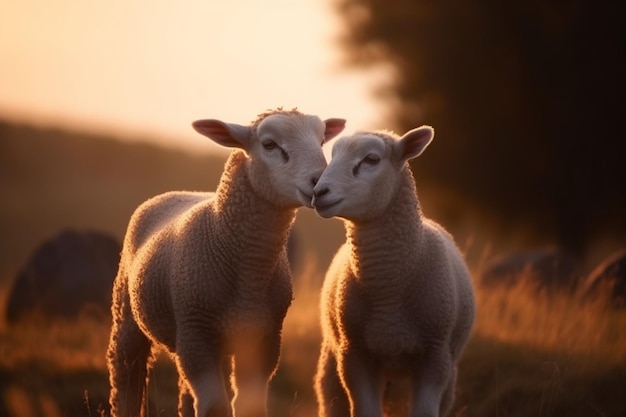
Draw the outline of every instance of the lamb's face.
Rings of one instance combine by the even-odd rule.
[[[400,138],[392,134],[363,132],[337,140],[333,147],[332,159],[314,189],[313,205],[319,215],[327,218],[336,216],[355,221],[361,221],[371,219],[381,215],[388,206],[396,191],[400,177],[408,160],[421,154],[431,141],[434,135],[433,129],[427,125],[411,130]]]
[[[399,168],[392,158],[392,147],[389,142],[374,134],[358,134],[340,139],[333,146],[331,161],[315,187],[313,205],[319,215],[326,218],[336,216],[351,220],[363,220],[379,215],[388,204],[396,187]]]
[[[316,116],[304,115],[294,110],[283,112],[279,111],[262,117],[258,124],[251,126],[245,126],[233,123],[227,123],[214,119],[197,120],[193,124],[194,129],[221,145],[243,149],[247,153],[246,169],[253,188],[261,195],[277,206],[288,207],[311,206],[313,188],[327,164],[322,151],[322,144],[342,131],[345,126],[345,119],[334,118],[323,121]]]
[[[256,189],[260,190],[273,202],[281,206],[297,207],[302,206],[312,207],[313,188],[327,165],[321,146],[329,137],[333,137],[343,129],[344,121],[340,119],[330,119],[325,122],[315,116],[300,114],[275,114],[267,117],[260,122],[248,146],[250,179]]]

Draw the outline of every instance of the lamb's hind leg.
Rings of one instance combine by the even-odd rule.
[[[111,417],[134,417],[146,415],[147,399],[147,381],[149,365],[152,359],[151,354],[151,343],[139,328],[133,318],[129,303],[128,294],[124,280],[119,277],[116,281],[113,297],[113,323],[107,353],[107,364],[111,387],[110,397]]]
[[[340,379],[337,369],[337,362],[335,357],[331,350],[327,345],[323,344],[318,362],[317,370],[315,378],[315,389],[319,410],[319,416],[324,417],[345,417],[350,415],[350,408],[347,396]]]

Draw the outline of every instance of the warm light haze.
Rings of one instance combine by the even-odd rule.
[[[0,7],[0,118],[41,125],[99,132],[131,138],[155,140],[168,145],[212,151],[220,148],[198,136],[189,124],[197,118],[214,118],[246,124],[261,111],[281,106],[325,117],[342,117],[348,120],[347,131],[359,128],[382,127],[371,94],[375,74],[343,69],[337,40],[341,23],[333,8],[332,1],[240,0],[225,2],[217,1],[155,2],[146,0],[94,2],[67,0],[48,2],[32,0],[6,0]]]

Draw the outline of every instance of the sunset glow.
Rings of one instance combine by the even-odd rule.
[[[139,0],[129,2],[118,0],[94,3],[75,0],[48,2],[7,0],[0,7],[0,55],[4,58],[0,70],[0,117],[38,124],[84,129],[133,137],[153,138],[169,144],[214,149],[218,147],[200,140],[190,127],[191,120],[210,117],[246,124],[263,110],[279,106],[292,107],[324,117],[343,117],[349,120],[348,130],[376,126],[375,106],[370,93],[374,74],[350,71],[340,68],[340,53],[336,41],[340,23],[330,2],[270,0],[262,3],[242,0],[225,3],[214,1],[194,1],[177,4]]]

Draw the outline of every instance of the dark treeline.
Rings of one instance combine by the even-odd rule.
[[[583,253],[599,234],[626,234],[626,161],[621,149],[626,138],[622,121],[626,119],[625,58],[626,17],[625,2],[587,0],[557,1],[514,1],[480,0],[469,2],[397,0],[339,0],[338,9],[346,25],[342,39],[349,66],[360,67],[388,63],[396,70],[388,83],[380,87],[381,99],[389,103],[388,124],[400,133],[421,124],[432,124],[436,131],[436,139],[426,155],[415,162],[414,170],[422,183],[435,182],[463,193],[466,197],[489,205],[490,210],[511,221],[523,221],[550,235],[558,243],[575,253]]]

